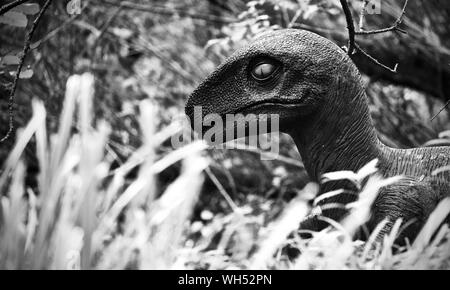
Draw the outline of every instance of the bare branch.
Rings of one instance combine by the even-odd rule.
[[[111,24],[119,14],[122,10],[122,6],[119,6],[107,20],[104,24],[100,31],[100,32],[96,37],[92,46],[92,47],[96,47],[98,43],[98,42],[102,37],[110,26]]]
[[[32,47],[39,47],[35,45],[38,44],[40,45],[45,42],[51,39],[59,33],[66,27],[71,24],[75,21],[82,15],[84,10],[89,6],[90,2],[91,1],[87,0],[81,8],[81,13],[77,14],[73,14],[70,18],[68,18],[60,25],[59,26],[52,30],[46,35],[39,40],[38,40],[34,43],[33,43]]]
[[[16,70],[14,78],[13,85],[10,91],[9,98],[8,108],[9,116],[9,129],[5,136],[0,140],[0,144],[7,140],[10,136],[14,129],[14,113],[13,109],[14,101],[14,97],[20,75],[26,56],[30,49],[30,45],[32,40],[33,35],[36,29],[41,18],[45,12],[52,1],[53,0],[47,0],[39,12],[26,36],[22,53],[20,59],[19,64]]]
[[[372,56],[366,52],[359,46],[355,43],[355,35],[367,35],[383,33],[391,31],[398,31],[403,33],[407,32],[397,27],[402,23],[406,7],[408,3],[408,0],[406,0],[403,6],[401,15],[399,17],[392,26],[388,28],[368,31],[355,31],[355,27],[353,21],[353,17],[347,1],[348,0],[340,0],[341,5],[346,19],[349,37],[349,42],[347,50],[348,55],[352,55],[355,48],[359,51],[372,62],[377,65],[391,72],[396,73],[398,64],[391,68],[381,63],[376,59]],[[366,12],[367,5],[369,1],[364,0],[363,5],[361,12],[359,23],[360,28],[362,29],[364,20],[364,16]]]
[[[357,35],[366,35],[379,34],[388,32],[393,31],[397,31],[403,33],[403,34],[407,34],[408,33],[404,30],[397,27],[397,25],[393,25],[393,26],[387,28],[374,30],[368,31],[358,31],[354,33]]]
[[[384,33],[392,31],[397,31],[405,34],[408,33],[404,30],[399,28],[398,26],[402,23],[405,12],[408,2],[408,0],[405,0],[404,6],[403,6],[401,14],[397,19],[392,26],[387,28],[374,30],[366,31],[356,31],[355,34],[358,35],[367,35]],[[360,27],[362,26],[361,22],[361,18],[360,21]],[[366,10],[364,9],[362,12],[362,13]],[[362,15],[361,13],[362,19],[363,17],[363,13]]]
[[[383,64],[366,52],[362,49],[361,48],[358,44],[355,44],[356,49],[360,52],[370,60],[377,65],[385,69],[394,73],[398,72],[397,71],[398,63],[395,64],[394,68],[391,68]]]
[[[446,109],[446,107],[450,104],[450,100],[448,100],[442,108],[429,120],[432,121],[445,109]]]
[[[0,7],[0,15],[2,15],[9,11],[10,10],[28,1],[29,0],[17,0],[10,3],[4,5]]]
[[[353,17],[350,8],[349,8],[347,0],[340,0],[340,2],[344,12],[347,24],[347,27],[349,35],[349,42],[347,52],[350,56],[353,53],[355,45],[355,29],[353,21]]]

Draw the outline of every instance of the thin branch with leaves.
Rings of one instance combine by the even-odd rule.
[[[42,7],[39,12],[25,38],[23,49],[21,55],[18,66],[15,72],[14,79],[8,98],[9,127],[8,131],[2,139],[0,139],[0,143],[2,143],[8,139],[11,135],[14,130],[14,108],[13,110],[14,102],[14,97],[15,93],[26,56],[30,49],[33,36],[34,33],[43,15],[53,0],[47,0]],[[19,0],[15,2],[20,2]],[[12,5],[13,3],[9,4]]]

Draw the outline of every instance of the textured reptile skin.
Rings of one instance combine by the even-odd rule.
[[[323,173],[341,170],[349,170],[356,171],[375,158],[379,158],[379,172],[386,177],[401,175],[405,177],[401,182],[382,189],[373,207],[373,216],[369,226],[370,228],[388,216],[392,221],[402,217],[404,221],[415,219],[415,223],[402,234],[410,239],[414,238],[424,221],[442,198],[450,195],[450,176],[449,171],[433,175],[434,170],[450,164],[450,147],[436,147],[404,149],[389,148],[381,143],[377,137],[370,115],[361,75],[356,67],[344,51],[328,40],[313,33],[299,30],[286,29],[267,33],[237,51],[211,74],[191,95],[186,105],[186,114],[193,120],[193,106],[202,106],[204,115],[211,113],[223,114],[241,112],[243,108],[251,108],[244,112],[253,113],[279,113],[281,122],[280,131],[290,134],[295,141],[308,173],[312,180],[318,181]],[[250,75],[251,65],[255,60],[267,58],[276,59],[283,67],[276,80],[267,85],[262,85],[254,81]],[[342,183],[329,183],[321,188],[321,193],[347,185]],[[323,214],[336,219],[341,218],[344,213],[337,210],[331,210]],[[339,195],[331,202],[347,202],[351,200]],[[252,104],[260,104],[266,102],[271,104],[265,107],[259,106],[252,110]]]

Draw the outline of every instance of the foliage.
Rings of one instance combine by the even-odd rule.
[[[39,5],[35,3],[29,4],[23,4],[14,8],[7,12],[3,15],[0,15],[0,24],[7,25],[14,27],[23,28],[27,27],[28,23],[27,15],[36,15],[39,11]],[[15,72],[15,68],[19,65],[20,61],[20,56],[18,52],[14,51],[9,52],[5,53],[0,52],[0,75],[8,74],[14,78]],[[30,68],[24,70],[20,72],[19,78],[24,79],[30,79],[33,75],[33,70]],[[32,48],[36,47],[37,45],[36,43]]]
[[[34,114],[28,125],[22,131],[0,177],[0,188],[9,194],[1,196],[0,219],[0,267],[4,269],[142,269],[192,268],[225,269],[269,268],[282,269],[400,269],[410,268],[429,269],[446,268],[450,259],[449,243],[450,233],[448,226],[444,226],[433,239],[432,235],[448,213],[450,200],[445,199],[432,215],[414,243],[392,253],[393,242],[399,230],[398,225],[386,236],[382,247],[375,242],[376,230],[365,246],[351,238],[356,229],[368,219],[371,204],[380,188],[398,179],[383,180],[376,175],[376,160],[357,172],[337,172],[326,175],[328,180],[347,179],[358,184],[367,177],[371,176],[356,202],[349,204],[350,215],[339,224],[330,220],[330,227],[313,235],[311,239],[301,239],[298,235],[288,236],[297,229],[299,223],[308,213],[308,199],[315,197],[318,187],[310,183],[275,215],[269,216],[274,201],[258,199],[243,206],[238,206],[229,214],[212,213],[204,209],[200,220],[190,221],[204,178],[202,173],[210,162],[200,152],[206,148],[200,141],[158,157],[156,148],[175,131],[171,126],[157,130],[158,120],[152,112],[156,109],[149,101],[141,100],[139,122],[144,135],[143,145],[119,168],[111,169],[109,160],[105,155],[110,126],[103,121],[93,122],[91,107],[94,93],[94,77],[89,74],[69,77],[59,131],[47,143],[45,120],[46,113],[41,101],[33,101]],[[24,184],[25,169],[21,156],[26,145],[32,138],[36,139],[36,148],[40,166],[38,195]],[[183,169],[178,178],[169,185],[162,195],[157,195],[155,175],[177,160],[183,160]],[[291,261],[281,250],[287,244],[298,248],[303,255]],[[134,180],[126,182],[126,172],[137,166],[139,172]],[[78,133],[71,132],[71,121],[74,117],[80,128]]]
[[[0,185],[2,200],[0,210],[0,259],[2,268],[115,268],[199,268],[222,269],[265,267],[280,269],[313,268],[387,269],[396,268],[448,268],[449,232],[445,226],[433,240],[425,236],[422,244],[392,252],[393,232],[383,247],[372,249],[371,242],[365,245],[348,239],[348,232],[337,224],[307,240],[289,234],[295,230],[299,220],[308,214],[308,201],[315,192],[315,186],[310,184],[296,149],[289,137],[281,136],[281,156],[275,161],[260,161],[261,150],[203,150],[202,143],[196,143],[175,153],[166,140],[177,128],[172,121],[182,113],[185,99],[198,83],[236,48],[244,44],[258,33],[283,27],[326,28],[327,37],[338,31],[345,33],[345,22],[338,1],[249,1],[233,0],[219,5],[214,1],[195,0],[183,1],[152,1],[150,7],[169,7],[170,15],[122,8],[99,1],[87,1],[79,16],[67,16],[64,1],[55,1],[36,33],[25,65],[33,72],[29,79],[20,79],[16,97],[15,116],[18,127],[25,127],[0,148]],[[444,111],[430,124],[430,119],[444,103],[440,100],[395,82],[380,81],[377,74],[366,76],[372,117],[383,141],[395,147],[419,146],[440,136],[439,142],[448,142],[448,115]],[[1,24],[0,44],[0,95],[5,96],[22,49],[24,28],[10,26]],[[414,10],[409,10],[406,25],[414,32],[411,52],[438,58],[424,41],[440,52],[446,52],[445,31],[434,18],[423,24],[416,19]],[[179,11],[237,18],[233,23],[220,24],[183,16]],[[371,27],[382,27],[397,16],[393,8],[389,15],[366,17]],[[373,42],[391,50],[390,40],[401,44],[409,42],[394,35],[363,42],[368,46]],[[288,244],[306,253],[300,260],[290,261],[282,250]],[[7,105],[1,97],[0,136],[5,134]],[[15,13],[34,15],[28,6],[18,6]],[[95,76],[95,83],[90,76],[74,76],[86,72]],[[149,1],[133,1],[145,5]],[[166,251],[168,243],[174,251]],[[377,188],[381,180],[372,185]]]

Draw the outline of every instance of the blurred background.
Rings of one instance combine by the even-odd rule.
[[[345,47],[348,38],[345,19],[339,1],[299,0],[234,0],[224,1],[214,0],[158,1],[80,0],[80,13],[70,15],[66,9],[69,1],[53,1],[38,25],[18,83],[14,103],[15,128],[25,127],[33,114],[32,99],[41,100],[47,113],[45,120],[49,136],[59,129],[67,81],[70,76],[88,72],[94,76],[95,92],[92,99],[93,125],[105,120],[111,129],[104,150],[104,159],[111,171],[121,167],[147,142],[139,118],[143,113],[142,102],[150,106],[155,132],[163,130],[183,112],[186,99],[198,84],[237,48],[244,45],[256,35],[264,31],[289,27],[313,31]],[[395,32],[357,37],[358,44],[380,62],[392,68],[398,62],[398,73],[393,73],[375,64],[359,53],[352,57],[366,80],[371,113],[381,140],[386,144],[399,148],[450,143],[449,107],[443,108],[450,97],[450,1],[410,0],[401,26],[408,34]],[[207,150],[208,170],[198,200],[194,206],[188,242],[195,244],[206,229],[211,240],[205,248],[217,246],[225,224],[237,207],[256,220],[249,221],[235,237],[223,247],[230,250],[239,241],[249,240],[300,192],[309,181],[296,148],[289,136],[281,136],[281,157],[272,161],[260,161],[260,150]],[[3,20],[0,24],[0,137],[8,132],[8,97],[27,30],[38,12],[31,9],[15,11],[23,21]],[[390,27],[401,14],[403,1],[382,0],[380,14],[368,14],[365,18],[365,30]],[[36,153],[36,140],[31,139],[23,155],[26,185],[39,195],[39,182],[37,175],[41,167]],[[155,175],[154,195],[159,196],[180,176],[181,162],[175,162]],[[16,132],[0,146],[0,168],[4,165],[20,131]],[[153,159],[158,160],[171,152],[170,139],[166,138],[155,148]],[[140,167],[133,167],[125,176],[123,186],[132,184],[140,174]],[[252,244],[245,250],[226,252],[239,262],[251,252]],[[69,128],[74,135],[81,130],[78,120],[74,117]],[[354,14],[358,15],[363,1],[349,1]],[[136,268],[137,259],[129,258],[130,264],[118,266]],[[42,7],[45,1],[32,1]],[[197,266],[206,267],[202,261]]]

